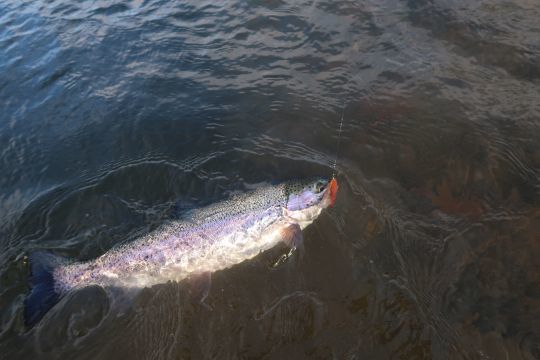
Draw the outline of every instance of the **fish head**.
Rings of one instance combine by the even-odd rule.
[[[321,212],[325,208],[333,205],[336,197],[338,186],[335,177],[330,180],[323,178],[312,179],[312,180],[290,182],[285,184],[285,188],[286,202],[284,207],[284,211],[288,217],[299,223],[307,222],[308,223],[312,222]]]

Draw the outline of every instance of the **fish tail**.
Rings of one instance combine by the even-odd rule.
[[[30,253],[29,259],[31,274],[30,279],[31,291],[24,301],[24,318],[26,326],[32,326],[38,322],[45,314],[50,309],[59,301],[62,296],[55,289],[55,285],[56,281],[54,275],[54,269],[67,262],[64,258],[44,251]]]

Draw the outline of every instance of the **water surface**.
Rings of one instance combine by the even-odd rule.
[[[504,1],[427,0],[309,1],[85,1],[3,1],[0,6],[0,352],[9,358],[154,359],[539,359],[540,355],[540,4],[534,0]],[[344,124],[338,167],[340,188],[336,205],[304,232],[305,256],[295,254],[277,267],[272,264],[288,250],[281,247],[214,275],[206,307],[193,301],[187,284],[165,284],[146,289],[123,311],[116,311],[103,289],[91,287],[68,296],[35,328],[25,329],[22,316],[29,272],[24,256],[40,248],[79,260],[94,259],[115,245],[130,241],[187,209],[213,202],[259,183],[332,173],[339,119],[343,114]]]

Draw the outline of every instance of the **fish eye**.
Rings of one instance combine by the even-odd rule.
[[[320,180],[315,183],[315,192],[318,193],[322,192],[325,188],[327,184],[325,181]]]

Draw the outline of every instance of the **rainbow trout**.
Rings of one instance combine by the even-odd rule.
[[[309,182],[289,182],[274,186],[264,187],[190,213],[189,218],[170,222],[150,233],[132,242],[112,249],[97,259],[85,262],[70,262],[65,259],[46,252],[34,252],[29,257],[31,269],[31,291],[25,302],[25,321],[29,326],[35,323],[68,292],[91,285],[136,289],[170,281],[179,281],[193,275],[213,272],[230,267],[251,258],[283,241],[292,246],[298,246],[301,240],[301,230],[313,222],[325,208],[334,203],[338,188],[337,181],[320,179]]]

